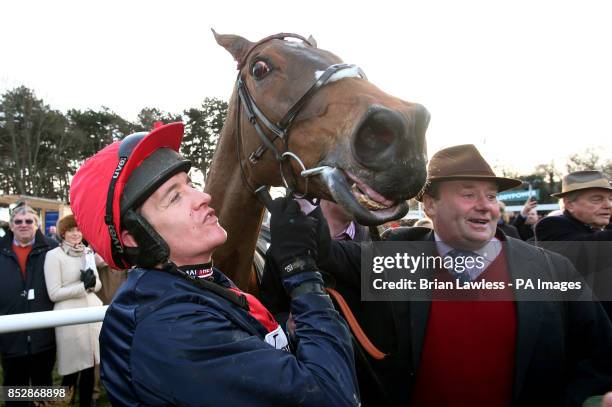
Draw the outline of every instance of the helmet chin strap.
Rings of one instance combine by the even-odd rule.
[[[138,245],[137,247],[125,247],[126,254],[131,264],[146,268],[153,268],[161,264],[171,263],[169,260],[170,254],[170,250],[167,244],[144,217],[135,211],[130,209],[122,218],[123,227],[132,234]]]
[[[245,296],[237,293],[231,290],[206,279],[193,278],[184,270],[176,266],[176,264],[170,260],[170,250],[168,245],[143,216],[130,209],[122,218],[123,227],[133,235],[138,245],[137,247],[125,247],[125,254],[131,263],[143,268],[157,268],[161,264],[161,271],[167,272],[181,277],[191,282],[201,288],[210,291],[244,309],[249,310],[248,302]]]

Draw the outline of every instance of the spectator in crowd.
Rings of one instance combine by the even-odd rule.
[[[57,230],[56,226],[50,226],[47,234],[45,236],[57,242],[59,244],[61,239],[60,239],[57,234]]]
[[[53,304],[48,295],[44,275],[44,262],[46,253],[58,244],[45,237],[39,229],[39,219],[37,213],[26,204],[20,204],[11,211],[9,224],[10,232],[0,240],[0,315],[47,311],[53,309]],[[52,372],[55,361],[55,336],[52,328],[0,334],[0,351],[2,356],[3,386],[50,386],[52,382]],[[8,407],[13,402],[7,402]]]
[[[590,396],[601,395],[612,388],[612,325],[597,301],[572,301],[574,294],[560,291],[546,301],[529,301],[532,293],[505,286],[498,295],[515,301],[434,301],[444,295],[444,290],[432,289],[427,292],[433,301],[362,302],[362,325],[371,339],[387,357],[381,361],[371,360],[371,364],[391,405],[439,406],[514,405],[580,406]],[[417,228],[402,228],[390,233],[388,241],[432,242],[424,252],[419,245],[419,255],[460,257],[472,254],[484,258],[483,266],[455,272],[451,269],[416,270],[416,274],[432,272],[436,279],[455,278],[464,281],[488,281],[544,278],[555,281],[581,281],[570,261],[561,256],[508,237],[496,228],[499,215],[496,193],[519,185],[521,181],[497,177],[473,145],[460,145],[436,152],[429,162],[427,184],[420,196],[426,213],[433,221],[434,231]],[[325,270],[333,270],[337,279],[361,290],[360,247],[349,248],[345,242],[330,242]],[[586,286],[579,299],[591,298]],[[319,252],[325,252],[325,242],[319,242]],[[380,397],[379,405],[386,399]]]
[[[528,198],[520,212],[514,220],[513,224],[517,229],[521,239],[525,241],[533,240],[534,234],[534,227],[537,222],[539,218],[537,210],[537,200],[532,197]]]
[[[498,201],[500,213],[500,218],[498,221],[498,228],[500,229],[508,236],[519,239],[520,237],[518,232],[515,226],[511,225],[509,222],[509,215],[506,211],[506,206],[502,201]]]
[[[332,201],[322,199],[319,203],[322,213],[328,224],[330,235],[333,240],[350,240],[359,242],[372,240],[370,234],[369,228],[355,222],[342,206]],[[317,208],[312,204],[306,199],[296,199],[303,213],[307,215]]]
[[[598,171],[578,171],[566,175],[562,181],[562,192],[551,195],[563,200],[564,211],[562,215],[545,217],[537,224],[535,230],[537,239],[543,246],[560,253],[567,257],[583,275],[602,300],[608,314],[612,319],[612,294],[608,287],[612,287],[612,230],[605,228],[609,225],[612,212],[612,186],[604,174]]]
[[[70,191],[71,205],[84,236],[112,268],[134,267],[107,310],[100,337],[102,381],[114,405],[239,405],[284,406],[359,405],[350,335],[322,288],[322,278],[316,270],[318,221],[301,213],[297,202],[279,198],[271,204],[271,242],[272,258],[284,272],[278,276],[290,301],[295,330],[288,336],[297,339],[290,344],[284,331],[255,297],[241,291],[223,274],[211,265],[212,252],[228,238],[209,204],[212,197],[195,189],[187,174],[191,164],[177,153],[184,133],[182,123],[173,123],[146,133],[137,133],[108,146],[86,161],[74,176]]]
[[[578,171],[566,175],[562,181],[562,192],[551,195],[563,200],[564,212],[562,216],[550,217],[545,218],[537,224],[536,229],[537,239],[543,241],[612,241],[612,232],[607,230],[601,230],[609,224],[612,211],[612,187],[609,180],[600,171]]]
[[[355,222],[342,206],[334,202],[326,200],[321,200],[320,204],[323,215],[328,223],[331,236],[333,240],[352,240],[358,242],[372,240],[370,236],[368,228]]]
[[[83,236],[72,213],[60,219],[57,226],[58,236],[61,242],[60,246],[47,253],[44,265],[46,284],[50,299],[55,303],[54,310],[61,310],[99,306],[103,304],[94,293],[102,288],[96,267],[94,253],[82,243]],[[91,324],[70,325],[55,328],[57,351],[58,373],[63,376],[62,385],[68,387],[71,393],[75,395],[77,386],[79,390],[79,403],[81,407],[90,407],[94,384],[94,365],[100,364],[99,336],[102,323],[89,323]]]

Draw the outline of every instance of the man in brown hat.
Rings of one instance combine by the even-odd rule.
[[[585,278],[597,296],[601,299],[608,316],[612,319],[612,255],[612,229],[603,229],[609,225],[612,212],[612,188],[608,179],[600,171],[578,171],[566,175],[562,181],[562,192],[551,195],[563,200],[565,210],[561,216],[546,217],[536,224],[535,233],[539,245],[563,255],[568,258]]]
[[[568,318],[559,303],[521,301],[522,292],[506,287],[506,292],[499,294],[503,298],[514,298],[514,301],[436,301],[410,304],[429,317],[417,319],[412,328],[424,331],[421,349],[413,349],[419,357],[413,400],[417,405],[469,404],[479,400],[478,405],[529,404],[538,401],[555,404],[571,398],[580,403],[589,396],[604,392],[612,387],[612,369],[607,370],[607,380],[599,382],[568,362],[562,362],[568,355],[579,358],[587,366],[593,363],[585,349],[574,348],[571,344],[590,343],[602,349],[612,344],[612,327],[603,317],[599,303],[572,303],[573,311],[580,313],[580,319]],[[468,271],[467,280],[474,281],[488,279],[498,281],[535,277],[553,270],[538,250],[516,239],[509,238],[496,228],[500,214],[496,193],[521,185],[521,181],[496,176],[474,145],[460,145],[441,150],[432,157],[428,167],[428,181],[420,197],[426,214],[433,220],[434,232],[424,232],[413,240],[435,240],[435,250],[440,256],[477,254],[485,258],[484,267]],[[603,319],[603,323],[581,333],[581,338],[566,335],[565,326],[576,327]],[[564,270],[559,276],[572,272],[570,263],[551,253],[548,257],[555,271]],[[540,312],[556,316],[549,321],[543,321],[537,316]],[[477,385],[485,380],[488,384],[486,392]],[[579,378],[589,384],[578,389]],[[466,393],[465,386],[474,390]],[[444,346],[451,342],[458,346]],[[391,235],[389,240],[400,238]],[[459,384],[456,377],[463,377]]]
[[[480,405],[579,405],[590,396],[602,394],[612,389],[612,326],[599,303],[591,301],[567,301],[571,293],[553,293],[533,301],[532,293],[516,288],[516,280],[546,278],[561,281],[580,279],[571,263],[563,257],[506,236],[496,227],[500,212],[496,197],[498,192],[520,185],[520,181],[496,176],[474,145],[460,145],[441,150],[432,157],[428,165],[428,180],[418,199],[422,201],[426,213],[433,221],[434,228],[399,228],[392,231],[386,241],[418,241],[420,257],[436,256],[457,258],[470,256],[484,258],[482,265],[461,271],[441,268],[427,270],[423,267],[414,270],[415,275],[431,275],[439,281],[451,279],[463,283],[493,281],[506,282],[493,301],[460,300],[444,301],[446,293],[436,287],[428,288],[425,299],[417,301],[363,301],[358,312],[363,328],[371,340],[386,356],[382,361],[370,359],[370,364],[389,404],[422,406],[437,405],[469,406]],[[341,256],[332,243],[332,251],[337,263],[324,269],[333,273],[339,282],[355,281],[360,274],[346,262],[337,261]]]
[[[428,166],[428,177],[426,185],[417,198],[422,201],[426,214],[433,219],[434,229],[438,235],[443,236],[445,242],[458,249],[479,249],[494,238],[501,212],[497,200],[497,193],[521,185],[521,181],[509,178],[497,177],[473,145],[461,145],[441,150],[433,156]]]
[[[562,192],[551,195],[563,200],[565,209],[562,216],[544,218],[536,225],[536,234],[537,240],[546,241],[612,241],[612,229],[602,230],[609,224],[612,213],[612,187],[609,180],[600,171],[578,171],[566,175],[562,181]]]

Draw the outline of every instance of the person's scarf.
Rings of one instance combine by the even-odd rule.
[[[86,247],[85,246],[82,242],[74,245],[64,240],[61,244],[62,249],[68,256],[73,257],[80,257],[84,255]]]
[[[75,245],[71,244],[64,240],[61,244],[61,248],[68,256],[73,257],[82,257],[82,270],[86,270],[89,268],[95,269],[95,261],[94,256],[92,250],[85,246],[82,242]]]

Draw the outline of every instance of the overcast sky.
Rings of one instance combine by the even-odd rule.
[[[430,154],[444,147],[462,143],[475,143],[490,162],[528,172],[535,164],[554,161],[561,164],[569,154],[595,147],[603,157],[612,158],[612,15],[609,1],[548,1],[532,0],[508,1],[339,1],[131,1],[43,1],[22,0],[2,2],[0,18],[0,92],[21,85],[29,86],[54,109],[107,107],[132,121],[142,107],[149,106],[177,113],[200,104],[205,97],[229,98],[235,76],[235,62],[214,40],[209,28],[215,28],[218,32],[238,34],[253,40],[281,31],[315,36],[320,47],[334,52],[345,61],[361,65],[371,81],[390,94],[425,105],[433,116],[427,135]]]

